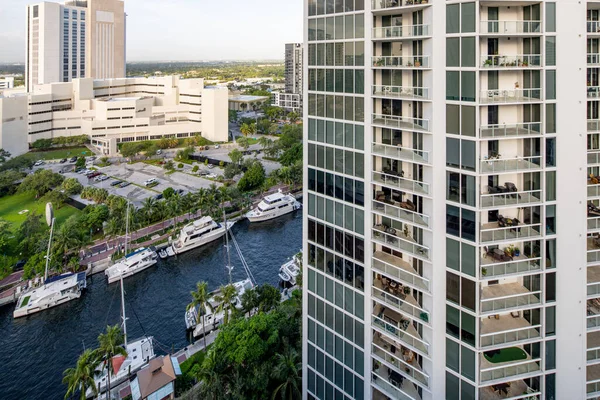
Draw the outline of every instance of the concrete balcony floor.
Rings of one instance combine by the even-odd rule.
[[[485,138],[486,137],[510,137],[529,136],[534,135],[538,136],[541,135],[541,131],[531,129],[524,127],[499,127],[495,128],[481,128],[480,131],[481,137]]]
[[[481,161],[481,173],[498,173],[520,171],[527,171],[539,169],[541,168],[541,166],[528,160],[518,159],[502,159],[498,160],[492,160],[488,161],[484,160]]]
[[[480,389],[479,394],[479,400],[493,400],[508,399],[514,397],[520,396],[527,391],[528,387],[526,383],[522,380],[510,382],[510,385],[507,389],[508,394],[501,393],[498,391],[494,391],[494,389],[490,386]]]
[[[600,331],[595,331],[597,332],[593,332],[587,333],[587,349],[591,349],[600,347]]]
[[[501,315],[499,319],[485,317],[481,319],[481,331],[480,331],[482,335],[494,333],[500,333],[512,330],[526,328],[531,327],[531,324],[527,320],[520,316],[520,312],[518,317],[514,317],[509,314]]]
[[[586,371],[586,378],[588,382],[593,381],[600,380],[600,364],[593,364],[595,365],[591,365],[587,366]]]
[[[482,293],[481,300],[487,300],[517,295],[526,295],[531,293],[531,291],[518,282],[512,282],[514,283],[499,284],[487,286],[482,289]]]
[[[481,259],[481,265],[483,266],[501,264],[510,263],[510,261],[499,261],[494,259],[490,256]],[[521,253],[519,256],[515,256],[511,257],[513,258],[512,262],[529,260],[530,259]]]
[[[600,283],[600,266],[595,266],[591,267],[587,267],[587,282],[588,284],[593,283]]]
[[[391,372],[394,371],[382,364],[376,372],[379,376],[373,383],[380,386],[383,389],[387,391],[391,395],[393,399],[402,398],[406,398],[398,396],[396,390],[400,390],[411,398],[416,400],[420,400],[421,398],[418,393],[417,388],[414,383],[413,383],[407,379],[403,379],[401,385],[400,383],[392,384],[388,379],[381,379],[387,377],[391,374],[399,374],[396,372]],[[387,399],[388,397],[382,393],[382,397],[377,398]]]

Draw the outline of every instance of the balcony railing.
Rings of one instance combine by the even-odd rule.
[[[535,190],[533,191],[528,191],[504,193],[488,194],[482,194],[480,197],[481,208],[493,208],[493,209],[504,206],[521,205],[539,203],[542,198],[542,190]]]
[[[372,262],[372,267],[373,269],[396,279],[402,283],[406,283],[424,291],[429,292],[430,290],[430,281],[427,279],[407,270],[409,268],[403,268],[400,266],[394,266],[391,257],[394,259],[398,258],[391,255],[388,257],[377,255],[381,252],[376,252],[373,257]],[[401,262],[407,263],[403,259],[399,259],[398,263]],[[384,258],[384,257],[388,260],[381,260],[377,257]],[[409,264],[406,265],[411,268]]]
[[[415,319],[422,323],[429,323],[429,313],[425,310],[417,307],[407,300],[403,300],[383,290],[376,287],[372,287],[372,293],[374,298],[389,306],[396,308],[400,312],[404,314],[408,315],[413,319]]]
[[[424,4],[428,4],[430,0],[372,0],[372,10],[380,10],[390,8],[417,5]]]
[[[488,89],[480,92],[480,102],[489,104],[502,103],[512,103],[519,102],[517,103],[540,102],[542,96],[541,89],[512,89],[508,90],[502,89]]]
[[[587,86],[587,98],[590,99],[595,99],[600,98],[600,86]]]
[[[518,34],[537,33],[541,33],[541,21],[481,21],[480,26],[480,33],[485,34],[495,34],[493,33],[502,34]]]
[[[484,313],[489,313],[513,310],[525,307],[529,307],[541,304],[541,291],[529,291],[522,293],[518,293],[502,297],[498,297],[485,299],[481,299],[481,311]]]
[[[372,66],[379,68],[429,68],[430,64],[430,57],[427,55],[418,55],[414,56],[372,56]]]
[[[416,118],[401,116],[382,114],[372,114],[372,123],[375,125],[381,125],[386,127],[404,130],[408,130],[420,132],[421,131],[430,132],[429,119]]]
[[[596,230],[600,229],[600,217],[596,216],[597,217],[588,217],[587,220],[587,230]]]
[[[593,33],[600,34],[600,21],[587,21],[587,33]]]
[[[483,173],[499,174],[499,173],[527,171],[540,169],[542,160],[540,156],[536,156],[532,157],[519,157],[502,159],[504,158],[493,158],[480,160],[480,171]]]
[[[425,24],[420,25],[405,25],[399,26],[381,27],[377,27],[373,28],[373,39],[401,38],[418,37],[429,36],[429,25]]]
[[[600,347],[595,347],[597,348],[587,349],[586,356],[586,358],[588,363],[593,362],[600,360]]]
[[[587,250],[587,264],[596,264],[600,263],[600,249],[589,249],[591,250]]]
[[[374,315],[372,315],[372,320],[373,326],[384,332],[409,347],[428,355],[429,344],[421,340],[420,338],[414,337],[404,330],[396,322],[395,324],[388,322],[381,318]]]
[[[373,343],[372,348],[372,354],[384,361],[392,365],[415,380],[428,387],[429,387],[429,379],[428,375],[417,369],[412,365],[406,362],[400,357],[394,356],[379,346]]]
[[[520,375],[535,373],[540,371],[540,358],[535,360],[527,360],[507,366],[502,366],[490,368],[482,369],[480,374],[481,382],[485,382],[499,380],[504,380],[507,378],[511,378]]]
[[[600,296],[600,283],[596,282],[594,283],[588,283],[587,286],[587,294],[588,298],[595,298]]]
[[[530,122],[526,123],[508,124],[480,126],[480,133],[482,138],[509,138],[519,136],[536,136],[541,135],[541,130],[542,124],[539,122]]]
[[[511,275],[527,273],[538,271],[541,269],[540,263],[541,259],[539,258],[533,258],[531,259],[510,261],[490,264],[482,264],[482,278],[489,279]]]
[[[588,150],[587,157],[587,163],[590,164],[600,164],[600,150]]]
[[[589,315],[586,317],[586,321],[587,329],[592,329],[599,328],[600,326],[600,315]]]
[[[485,55],[481,56],[481,67],[500,68],[515,68],[519,69],[528,68],[539,68],[541,65],[541,55],[528,54],[524,55]]]
[[[398,86],[382,85],[373,85],[373,95],[378,96],[389,98],[426,100],[429,99],[429,88],[421,87]]]
[[[541,224],[534,224],[532,225],[522,225],[493,228],[482,228],[480,232],[480,239],[482,243],[486,243],[493,242],[510,240],[515,241],[520,241],[524,239],[539,237],[541,236]]]
[[[430,156],[428,151],[413,149],[405,147],[374,143],[372,146],[372,151],[374,155],[385,157],[388,157],[405,161],[418,163],[429,164],[430,162]]]
[[[587,56],[587,64],[590,65],[599,65],[600,63],[600,53],[588,53]]]
[[[423,227],[429,227],[429,216],[411,211],[398,206],[378,201],[373,201],[373,208],[374,212],[378,212],[384,215],[409,224],[416,225]]]
[[[372,371],[372,384],[376,387],[380,387],[382,391],[393,397],[394,399],[403,400],[416,400],[414,398],[402,390],[400,386],[393,385],[389,383],[387,379],[376,373]]]
[[[404,191],[409,191],[413,193],[418,194],[428,195],[430,191],[429,184],[404,178],[397,176],[390,175],[378,172],[373,172],[373,180],[376,182],[389,187],[396,188],[400,189]]]
[[[588,119],[587,122],[587,130],[590,131],[600,131],[600,120],[596,119]]]
[[[393,234],[387,233],[377,228],[373,228],[373,236],[374,240],[381,242],[390,247],[398,251],[404,252],[413,256],[429,260],[429,248],[406,238]]]
[[[491,347],[511,343],[524,341],[533,339],[537,339],[541,337],[540,333],[541,325],[537,325],[535,326],[527,327],[505,332],[496,333],[482,334],[480,343],[482,347]]]
[[[600,392],[600,381],[595,381],[597,382],[591,382],[586,384],[586,394],[590,395],[594,393]]]

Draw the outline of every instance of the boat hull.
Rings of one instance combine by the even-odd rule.
[[[123,279],[124,279],[142,271],[156,264],[158,260],[154,259],[153,259],[147,263],[144,264],[132,269],[129,269],[122,273],[122,274],[116,274],[112,276],[108,276],[108,283],[111,284],[117,282],[121,279],[121,275],[122,275]]]
[[[212,242],[223,237],[225,235],[226,229],[222,227],[211,232],[207,235],[203,237],[199,240],[193,243],[187,243],[179,248],[174,244],[171,247],[175,254],[180,254],[197,248]],[[228,222],[228,230],[233,226],[233,223]]]
[[[37,307],[27,308],[22,308],[14,311],[13,315],[14,319],[24,317],[30,315],[52,308],[66,303],[70,301],[75,300],[81,297],[82,291],[77,291],[64,296],[53,302],[42,305]]]
[[[254,212],[249,212],[246,216],[251,223],[262,222],[268,221],[296,211],[299,208],[291,207],[282,212],[278,210],[273,210],[272,212],[264,213],[258,215],[252,213]]]

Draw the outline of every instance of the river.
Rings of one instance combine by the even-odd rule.
[[[67,388],[62,383],[62,371],[73,366],[84,347],[95,347],[98,335],[104,331],[107,324],[113,325],[120,322],[120,292],[118,283],[107,285],[104,274],[97,274],[88,279],[88,287],[80,299],[34,315],[16,320],[12,318],[13,306],[0,307],[0,399],[62,399]],[[190,293],[198,281],[207,281],[211,291],[229,280],[225,266],[225,253],[222,240],[203,247],[166,260],[159,260],[158,264],[125,280],[126,306],[128,337],[133,340],[146,334],[155,338],[157,342],[156,351],[161,354],[180,349],[187,344],[184,316],[186,306],[190,301]],[[246,219],[237,223],[232,229],[252,273],[259,284],[266,283],[278,285],[278,268],[302,247],[302,216],[299,211],[271,221],[250,225]],[[246,277],[236,252],[232,247],[233,280],[238,281]]]

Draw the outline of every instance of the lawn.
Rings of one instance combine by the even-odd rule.
[[[73,148],[68,148],[52,150],[35,152],[30,152],[24,155],[34,161],[41,160],[58,160],[71,157],[78,156],[90,156],[94,154],[91,151],[85,147],[71,147]]]
[[[509,348],[492,351],[485,352],[484,355],[487,361],[491,363],[498,363],[516,361],[523,360],[527,358],[527,353],[519,347],[511,347]]]

